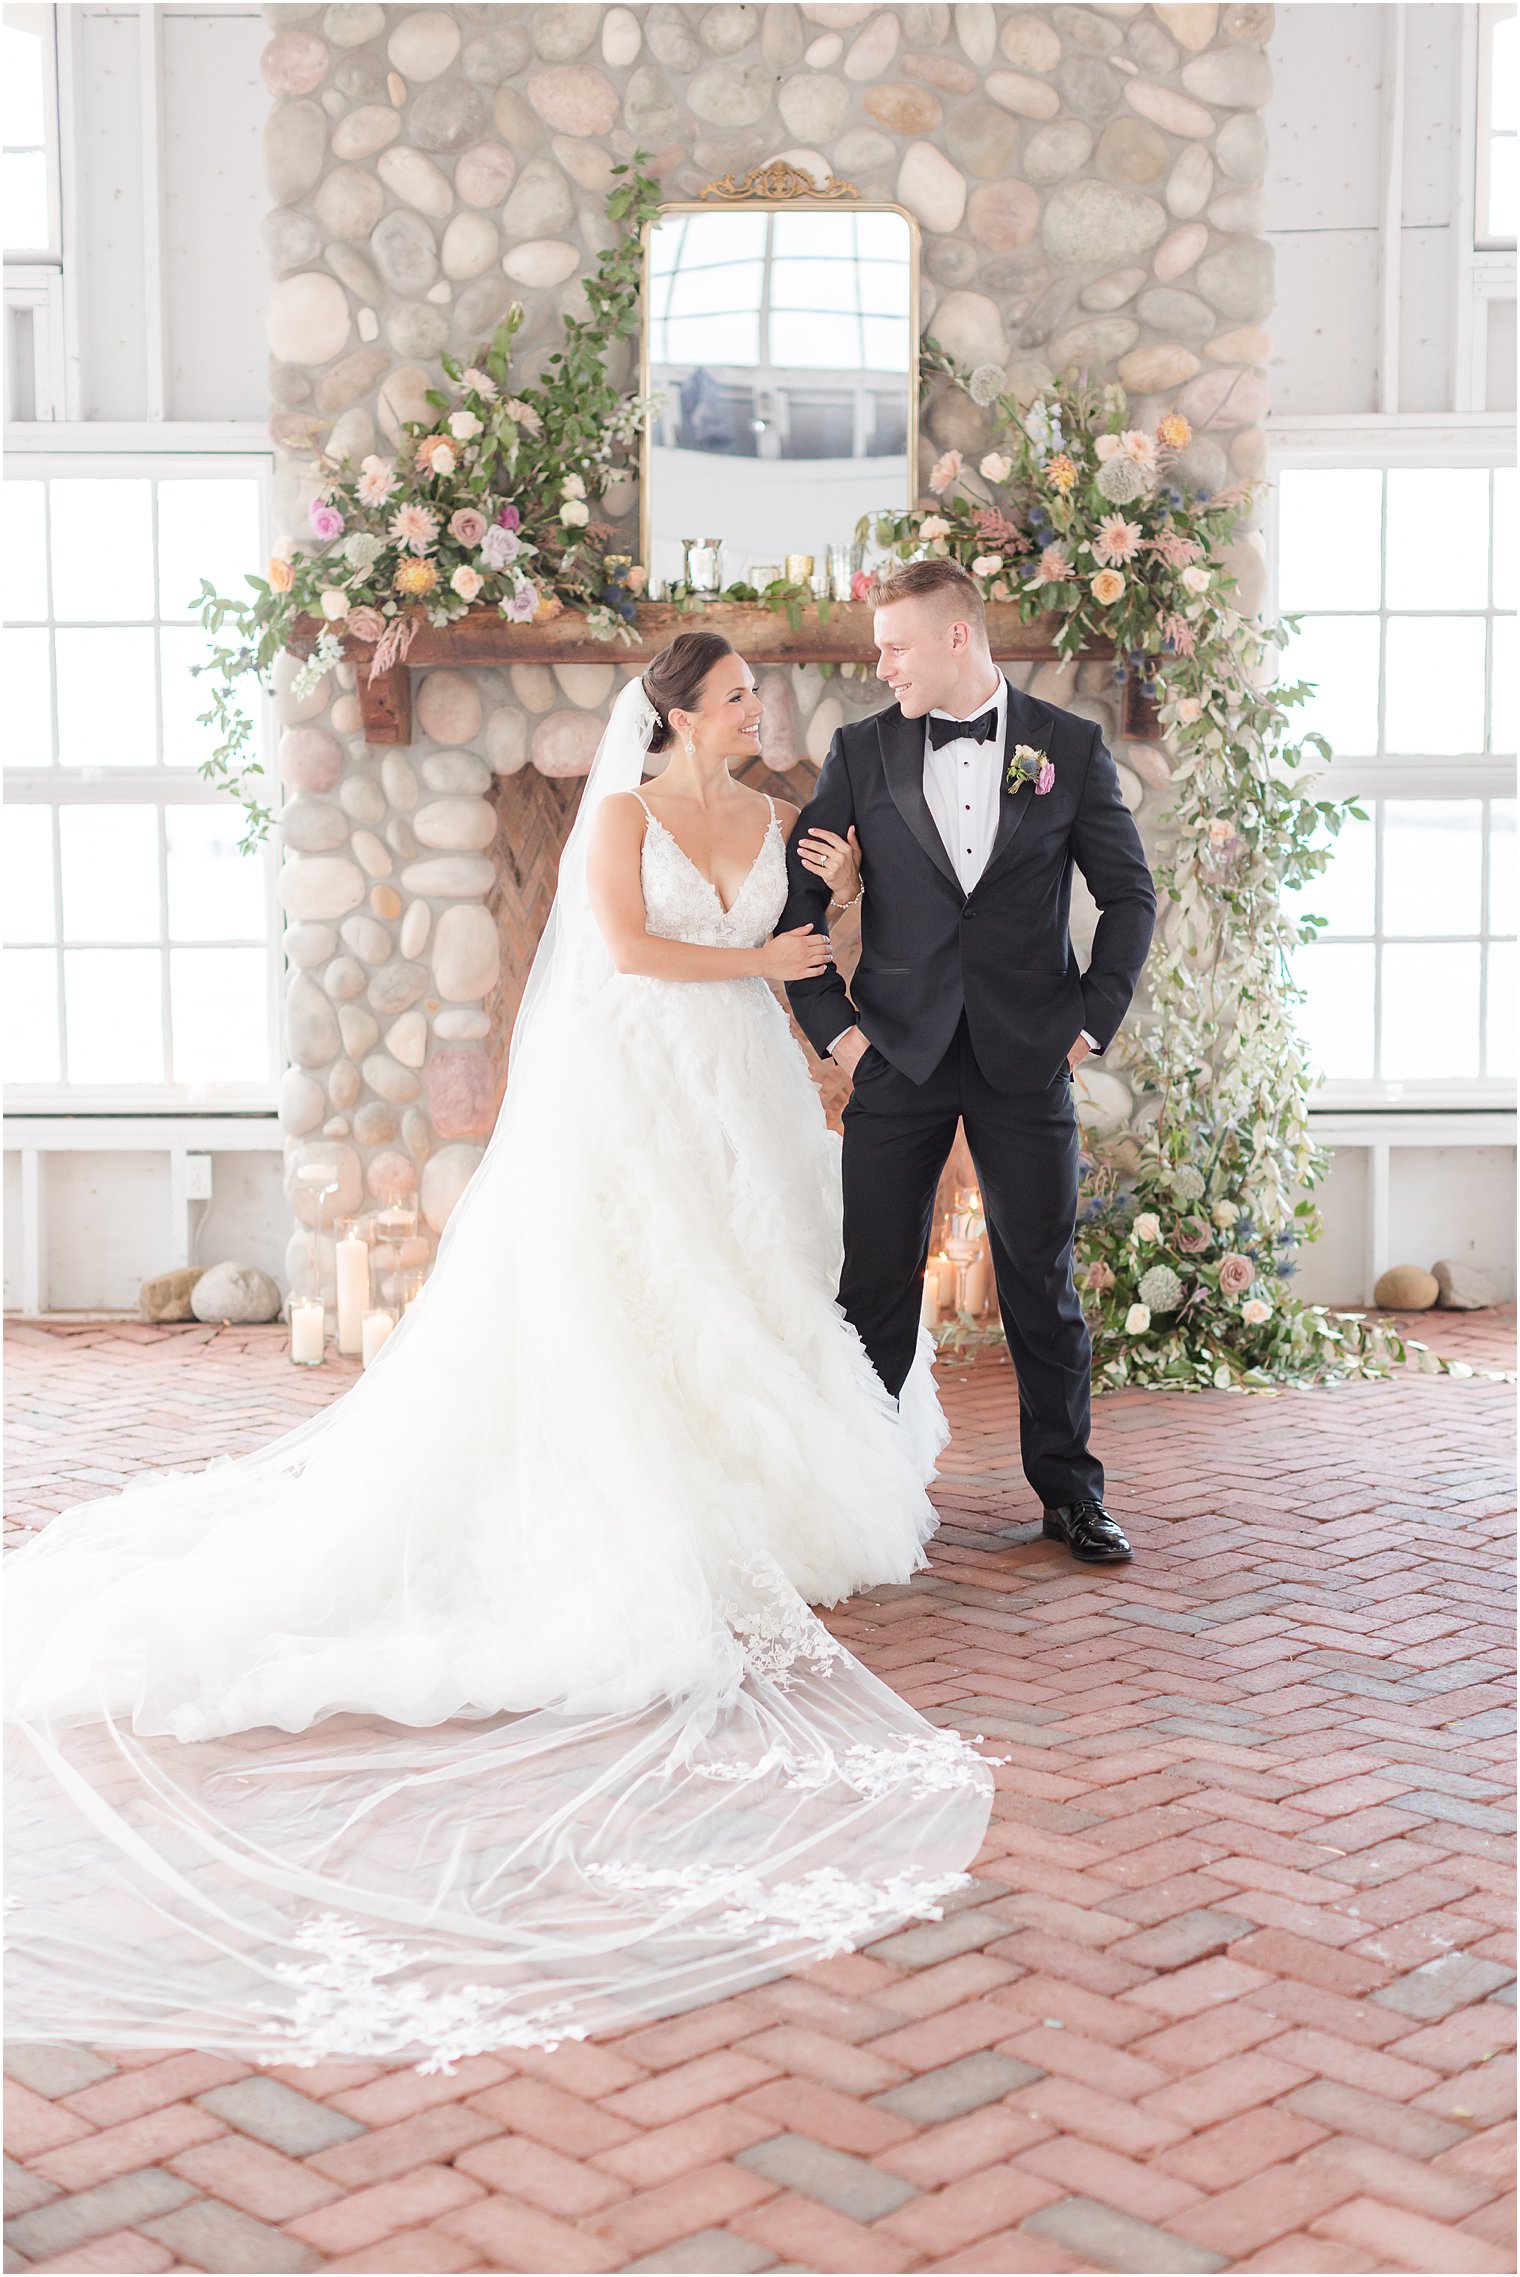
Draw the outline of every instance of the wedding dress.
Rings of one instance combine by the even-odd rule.
[[[898,1410],[834,1300],[840,1257],[839,1152],[777,998],[759,978],[685,984],[613,973],[585,897],[585,837],[602,797],[639,783],[653,714],[636,679],[621,694],[588,784],[514,1039],[508,1093],[484,1158],[446,1225],[428,1289],[342,1399],[271,1445],[185,1473],[152,1472],[61,1515],[9,1562],[9,2030],[23,2038],[215,2049],[284,2064],[349,2055],[446,2067],[468,2053],[582,2037],[726,1995],[939,1910],[977,1851],[988,1818],[992,1775],[967,1739],[928,1722],[843,1649],[808,1608],[917,1570],[935,1517],[923,1487],[946,1435],[924,1345]],[[649,930],[688,942],[753,947],[769,936],[786,894],[783,837],[774,809],[760,852],[730,908],[651,815],[641,858]]]

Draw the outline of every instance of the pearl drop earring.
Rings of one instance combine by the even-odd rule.
[[[695,750],[694,740],[692,736],[688,735],[685,739],[685,752],[688,757],[693,757]]]

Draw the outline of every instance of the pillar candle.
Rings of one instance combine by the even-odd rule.
[[[321,1303],[310,1299],[294,1299],[290,1308],[290,1326],[291,1334],[290,1357],[294,1364],[320,1364],[323,1358],[324,1308]]]
[[[953,1260],[942,1254],[931,1259],[929,1271],[937,1281],[940,1309],[954,1309],[956,1299],[958,1275],[956,1266]]]
[[[967,1311],[977,1317],[987,1310],[992,1278],[989,1259],[984,1255],[978,1255],[967,1264],[965,1278],[965,1302]]]
[[[939,1286],[937,1275],[931,1269],[924,1277],[921,1307],[921,1323],[932,1328],[938,1324],[940,1317]]]
[[[352,1235],[340,1239],[335,1245],[336,1280],[339,1351],[346,1354],[359,1353],[362,1346],[362,1316],[369,1303],[370,1292],[368,1244],[362,1239]]]
[[[366,1368],[373,1362],[394,1328],[394,1316],[386,1309],[374,1309],[364,1312],[362,1320],[362,1362]]]

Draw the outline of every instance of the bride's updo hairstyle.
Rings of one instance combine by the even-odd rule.
[[[672,709],[694,711],[699,707],[702,691],[709,674],[722,658],[736,653],[728,639],[717,632],[703,630],[682,632],[654,657],[642,676],[643,688],[658,717],[648,745],[651,754],[667,749],[676,738],[669,722]]]

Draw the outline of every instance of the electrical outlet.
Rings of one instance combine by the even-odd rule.
[[[212,1199],[213,1158],[208,1152],[187,1152],[185,1159],[185,1183],[184,1190],[186,1199]]]

